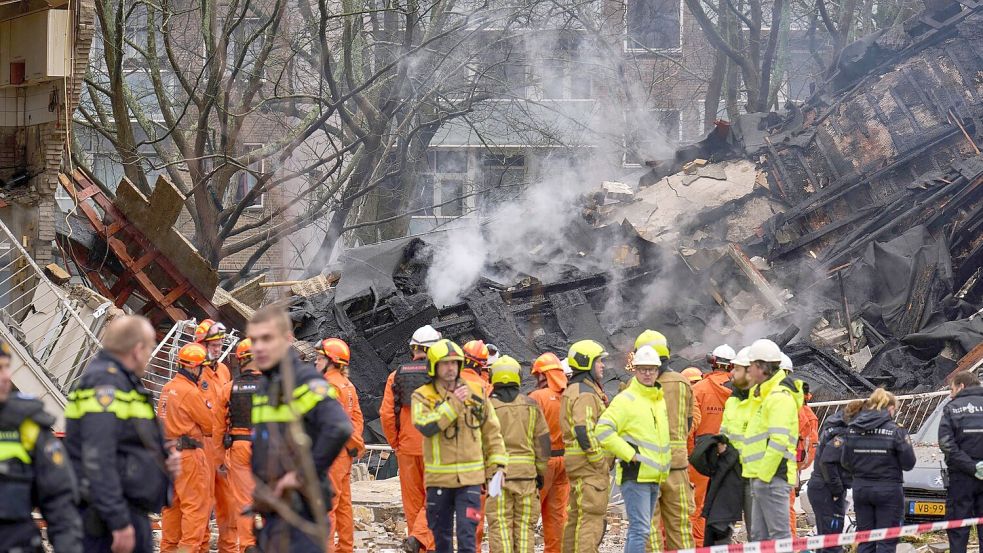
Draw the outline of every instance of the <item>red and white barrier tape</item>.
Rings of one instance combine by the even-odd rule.
[[[979,525],[983,525],[983,516],[958,520],[916,524],[890,528],[792,538],[777,540],[772,540],[676,550],[666,553],[788,553],[893,539],[925,533]]]

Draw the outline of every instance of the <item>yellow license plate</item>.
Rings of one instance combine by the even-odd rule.
[[[917,515],[944,516],[946,511],[946,506],[944,502],[934,502],[916,501],[910,503],[909,510],[911,514]]]

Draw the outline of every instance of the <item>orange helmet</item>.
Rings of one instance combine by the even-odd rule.
[[[195,328],[195,342],[204,342],[222,340],[226,337],[226,328],[222,323],[214,321],[211,319],[205,319]]]
[[[553,370],[562,370],[562,366],[560,360],[557,355],[551,352],[547,352],[538,357],[533,364],[531,370],[531,374],[541,374]]]
[[[346,342],[338,338],[329,338],[321,341],[319,345],[316,349],[317,353],[323,355],[327,358],[334,364],[342,366],[347,366],[350,362],[351,355],[350,348]]]
[[[178,357],[178,362],[182,367],[189,368],[196,368],[202,365],[207,359],[207,351],[204,346],[198,343],[188,343],[179,350]]]
[[[473,340],[466,343],[462,348],[466,362],[479,368],[484,368],[487,363],[490,353],[488,348],[482,340]]]
[[[680,372],[683,377],[690,381],[690,383],[694,383],[700,381],[703,377],[703,373],[699,368],[693,367],[689,367]]]
[[[238,342],[235,351],[235,355],[237,359],[241,364],[250,360],[253,358],[253,353],[251,350],[251,340],[248,338],[244,338]]]

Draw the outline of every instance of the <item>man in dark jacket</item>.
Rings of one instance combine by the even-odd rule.
[[[81,494],[81,515],[84,531],[83,549],[87,552],[150,553],[154,548],[148,514],[158,512],[168,503],[172,478],[180,468],[180,457],[175,449],[165,450],[162,430],[154,412],[152,395],[141,382],[155,345],[155,333],[148,319],[137,316],[124,316],[112,321],[106,330],[102,341],[103,349],[86,367],[76,387],[69,395],[65,410],[66,426],[65,445],[79,483]]]
[[[724,545],[732,543],[733,523],[741,519],[744,508],[744,481],[741,475],[741,468],[738,451],[730,445],[728,439],[720,435],[705,435],[697,438],[695,447],[689,458],[692,467],[701,474],[709,478],[703,509],[700,515],[706,520],[703,546]]]
[[[327,471],[352,434],[352,424],[337,398],[337,393],[312,365],[302,362],[291,345],[293,338],[290,320],[282,308],[271,306],[256,311],[247,327],[247,334],[252,343],[255,367],[261,372],[253,398],[252,417],[254,432],[252,467],[256,482],[254,509],[263,515],[264,523],[257,536],[257,544],[263,552],[319,553],[324,551],[327,541],[327,514],[332,493]],[[302,528],[285,521],[273,508],[277,502],[288,507],[309,524]],[[296,436],[290,427],[299,422],[305,437]],[[301,444],[305,438],[309,445],[308,451]]]
[[[951,400],[944,408],[938,434],[940,448],[944,453],[949,475],[948,493],[946,503],[946,517],[950,520],[983,516],[983,389],[978,378],[971,372],[961,372],[953,377],[951,385]],[[971,528],[965,527],[947,531],[951,553],[966,553]],[[977,536],[983,542],[983,526],[977,526]]]

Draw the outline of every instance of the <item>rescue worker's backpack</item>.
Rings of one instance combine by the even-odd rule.
[[[400,423],[400,412],[403,407],[411,408],[412,396],[415,391],[422,386],[429,383],[432,379],[428,376],[427,369],[427,364],[422,363],[411,363],[400,365],[396,370],[396,374],[392,386],[394,401],[395,420],[398,430]]]
[[[241,374],[233,380],[229,398],[226,435],[223,441],[226,448],[230,448],[233,440],[234,430],[252,430],[252,411],[253,395],[258,391],[258,384],[261,374],[252,372]]]

